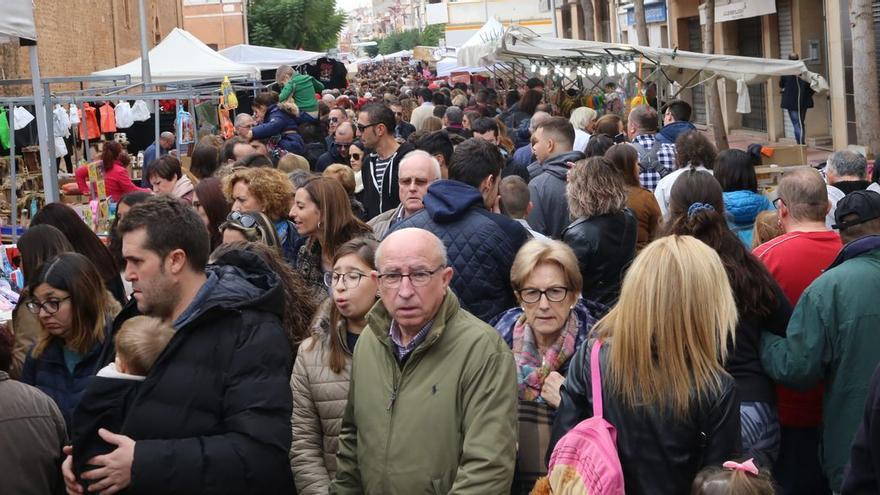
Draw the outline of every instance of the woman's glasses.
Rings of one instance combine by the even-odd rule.
[[[558,287],[551,287],[545,290],[541,290],[536,288],[525,288],[518,291],[521,301],[530,304],[539,302],[542,296],[546,296],[547,300],[551,302],[560,302],[565,299],[569,290],[568,288],[556,286]]]
[[[59,309],[62,302],[71,298],[69,296],[63,298],[55,299],[51,299],[41,303],[36,300],[31,300],[26,303],[26,307],[28,311],[35,315],[39,314],[41,310],[45,310],[46,313],[50,315],[55,314]]]
[[[362,157],[362,155],[358,153],[351,153],[350,156],[353,160],[360,160]]]
[[[359,272],[337,273],[339,272],[328,272],[324,274],[323,279],[326,286],[331,288],[337,286],[340,280],[342,280],[343,286],[347,289],[354,289],[358,286],[362,278],[369,276]]]

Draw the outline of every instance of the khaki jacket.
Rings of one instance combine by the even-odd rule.
[[[509,492],[514,471],[517,431],[517,392],[515,364],[510,350],[494,329],[460,307],[457,297],[449,289],[426,338],[412,353],[403,366],[399,364],[388,335],[392,317],[379,301],[367,316],[368,325],[359,339],[354,355],[350,393],[339,440],[338,469],[330,493],[347,494],[416,495],[423,494],[501,494]]]

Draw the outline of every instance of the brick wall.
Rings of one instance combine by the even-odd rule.
[[[140,56],[138,0],[35,0],[35,16],[37,27],[40,69],[43,76],[66,76],[87,75],[96,70],[102,70],[126,63]],[[148,47],[151,48],[175,27],[182,26],[182,18],[180,0],[144,0],[147,13]],[[0,77],[8,79],[30,77],[30,71],[27,48],[17,48],[14,43],[0,44]],[[0,87],[0,94],[13,94],[30,93],[29,88],[15,87]],[[53,90],[65,89],[63,85],[53,86]]]

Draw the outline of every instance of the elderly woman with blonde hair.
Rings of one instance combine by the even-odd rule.
[[[575,140],[573,146],[573,150],[584,152],[594,130],[598,116],[596,110],[588,107],[579,107],[572,111],[569,121],[575,129]]]
[[[626,206],[628,189],[622,177],[607,159],[600,156],[578,161],[568,174],[566,189],[570,217],[575,219],[562,233],[562,240],[573,249],[577,257],[583,281],[583,297],[611,306],[617,299],[624,271],[634,257],[637,238],[637,219]]]
[[[580,298],[582,279],[574,252],[563,242],[534,240],[527,243],[519,250],[511,268],[511,284],[520,307],[510,309],[497,317],[495,328],[511,348],[517,365],[520,415],[518,460],[512,493],[528,493],[538,478],[546,473],[545,455],[549,439],[549,428],[559,402],[559,392],[573,355],[586,340],[591,328],[607,308],[599,304]]]

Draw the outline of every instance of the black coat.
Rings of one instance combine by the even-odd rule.
[[[637,237],[637,221],[629,208],[617,213],[577,219],[562,232],[562,240],[574,250],[583,279],[583,296],[587,299],[602,303],[610,307],[616,302],[619,295],[623,275],[634,257]]]
[[[687,418],[677,419],[653,406],[647,405],[631,408],[609,392],[608,387],[603,385],[603,417],[615,427],[617,434],[617,448],[624,475],[626,494],[631,495],[654,494],[687,494],[698,471],[707,466],[718,466],[734,457],[740,446],[740,415],[734,379],[723,373],[719,392],[710,394],[701,401],[694,399]],[[554,420],[548,456],[560,438],[581,421],[593,415],[590,369],[590,354],[592,347],[591,343],[580,347],[572,359],[566,379],[560,392],[561,401]],[[608,383],[605,379],[608,359],[611,343],[605,342],[600,352],[600,363],[603,373],[603,384]]]
[[[782,90],[781,108],[789,110],[804,110],[808,108],[812,108],[814,105],[812,96],[814,93],[809,83],[796,76],[782,76],[779,81],[779,86]]]
[[[384,212],[395,208],[400,204],[398,179],[399,163],[406,154],[414,149],[412,145],[405,143],[400,145],[392,161],[385,170],[381,192],[377,188],[377,183],[374,179],[374,167],[373,163],[375,155],[371,153],[365,156],[362,163],[363,191],[363,201],[365,212],[365,218],[372,218]]]
[[[293,479],[288,460],[291,437],[290,421],[292,408],[289,380],[292,364],[292,352],[280,321],[284,300],[278,276],[254,254],[236,251],[224,255],[208,268],[208,280],[187,311],[175,323],[175,333],[140,387],[132,403],[122,431],[136,441],[129,493],[153,494],[232,493],[240,494],[293,493]],[[133,311],[130,305],[122,312],[129,316]]]
[[[880,367],[878,367],[873,374],[869,387],[865,405],[863,419],[852,444],[849,464],[847,466],[841,491],[844,494],[857,494],[880,493],[880,449],[880,431],[877,426],[880,422]]]

